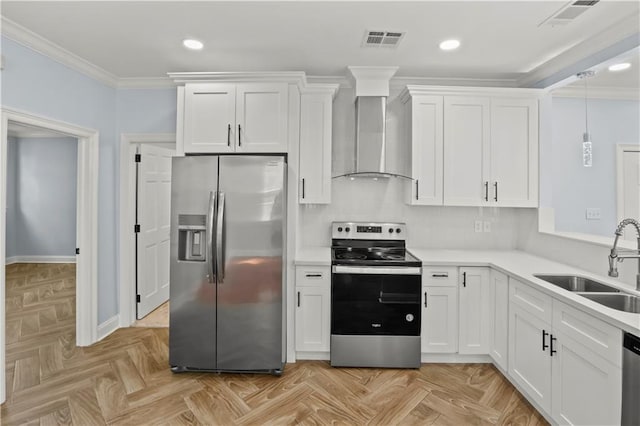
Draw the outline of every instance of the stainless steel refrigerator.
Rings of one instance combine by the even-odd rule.
[[[194,371],[264,372],[280,375],[285,364],[285,326],[284,295],[286,211],[286,160],[284,156],[207,155],[174,158],[172,163],[171,214],[170,314],[169,361],[173,372]]]

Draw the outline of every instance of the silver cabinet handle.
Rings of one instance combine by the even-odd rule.
[[[214,256],[215,251],[213,245],[213,233],[215,213],[216,199],[216,194],[214,191],[210,191],[208,208],[207,210],[206,225],[205,223],[206,228],[205,231],[207,236],[208,260],[208,279],[209,283],[214,283],[216,279],[215,275]]]
[[[216,268],[218,276],[218,280],[219,284],[223,283],[225,274],[224,267],[224,252],[223,241],[225,202],[225,194],[222,192],[218,192],[218,206],[216,230]]]

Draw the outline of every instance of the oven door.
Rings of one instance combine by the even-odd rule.
[[[334,265],[332,271],[331,335],[374,335],[419,336],[421,320],[421,267],[362,267]]]

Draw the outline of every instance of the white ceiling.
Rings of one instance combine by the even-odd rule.
[[[232,1],[160,1],[71,1],[1,1],[0,6],[3,17],[20,25],[99,67],[117,79],[166,77],[166,72],[193,71],[305,71],[309,76],[345,77],[347,65],[400,66],[397,77],[494,80],[503,85],[530,85],[639,31],[640,2],[603,0],[566,26],[539,25],[565,5],[567,1],[386,1]],[[365,30],[403,31],[407,34],[396,49],[370,48],[361,47]],[[440,52],[437,43],[448,38],[459,38],[463,45],[455,52]],[[187,51],[180,42],[187,37],[195,37],[206,43],[203,51]],[[633,74],[639,74],[636,68],[625,74],[619,74],[617,84]]]

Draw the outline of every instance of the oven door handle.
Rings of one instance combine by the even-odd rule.
[[[379,303],[384,304],[420,304],[419,295],[415,295],[403,293],[385,293],[381,291],[378,300]]]
[[[360,274],[383,275],[421,275],[422,269],[421,267],[362,267],[352,266],[334,265],[332,268],[332,272],[336,274]]]

